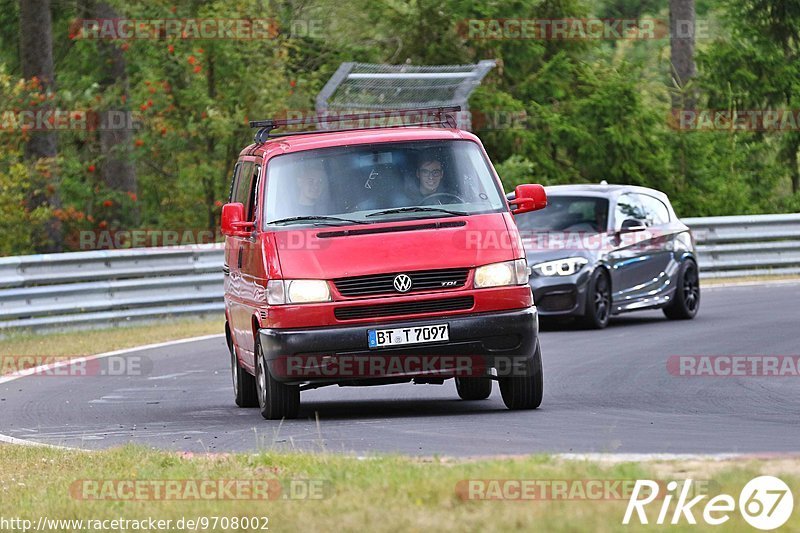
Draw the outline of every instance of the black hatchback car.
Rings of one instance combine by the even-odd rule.
[[[700,299],[698,267],[694,241],[689,228],[678,219],[666,194],[645,187],[600,184],[596,185],[567,185],[547,187],[548,205],[543,210],[515,215],[526,251],[530,272],[529,282],[540,317],[577,317],[589,328],[604,328],[613,314],[660,307],[670,319],[691,319],[698,313]]]

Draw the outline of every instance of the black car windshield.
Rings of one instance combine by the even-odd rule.
[[[449,141],[401,142],[346,146],[305,151],[275,157],[268,163],[265,223],[283,226],[319,223],[314,217],[325,217],[324,222],[329,224],[357,222],[370,223],[413,218],[439,218],[501,211],[507,208],[501,193],[480,147],[472,141],[455,140]]]
[[[516,215],[515,219],[519,230],[532,231],[599,232],[607,229],[609,203],[607,199],[598,197],[548,195],[548,206],[541,210]]]

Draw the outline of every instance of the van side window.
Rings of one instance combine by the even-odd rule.
[[[244,206],[245,213],[250,213],[251,201],[251,191],[253,188],[253,171],[254,163],[249,161],[244,161],[240,163],[239,174],[235,182],[235,188],[233,194],[232,202],[242,203]]]
[[[247,220],[250,221],[254,220],[257,204],[257,191],[259,187],[259,180],[261,165],[255,164],[254,168],[248,201],[245,205],[247,216]]]
[[[237,162],[234,168],[232,177],[231,182],[228,199],[228,203],[233,202],[234,193],[236,189],[236,181],[239,175],[239,172],[241,167],[241,163]]]

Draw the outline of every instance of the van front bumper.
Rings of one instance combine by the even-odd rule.
[[[538,315],[536,307],[532,306],[521,310],[428,318],[367,325],[296,329],[279,329],[263,328],[259,330],[259,339],[271,374],[276,380],[288,383],[368,381],[381,378],[438,377],[472,377],[486,374],[487,369],[494,368],[499,376],[504,372],[514,372],[519,368],[528,368],[525,364],[532,356],[538,344]],[[449,324],[449,340],[436,343],[404,345],[370,350],[368,344],[368,329],[397,329],[436,324]]]

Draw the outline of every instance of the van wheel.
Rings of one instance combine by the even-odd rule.
[[[499,378],[499,385],[503,401],[508,409],[519,410],[535,409],[540,406],[543,394],[543,377],[540,345],[537,344],[536,351],[527,363],[526,375],[505,377]],[[519,368],[514,370],[518,372]]]
[[[677,285],[673,301],[661,310],[669,319],[691,319],[695,317],[699,309],[700,301],[700,288],[697,264],[692,260],[686,259],[681,265],[677,278]]]
[[[594,272],[588,283],[587,298],[585,312],[581,320],[584,327],[591,329],[604,329],[608,324],[610,319],[612,303],[611,286],[608,274],[606,273],[605,269],[598,267]]]
[[[232,344],[230,348],[231,360],[231,372],[236,405],[245,408],[258,406],[258,401],[255,378],[240,366],[235,348]]]
[[[300,404],[300,396],[299,385],[288,385],[278,382],[271,376],[260,342],[256,342],[256,385],[259,408],[262,416],[267,420],[290,419],[297,418]]]
[[[491,395],[492,387],[492,382],[491,378],[485,377],[468,377],[462,378],[456,377],[455,380],[457,391],[460,398],[464,400],[483,400],[487,398]]]

